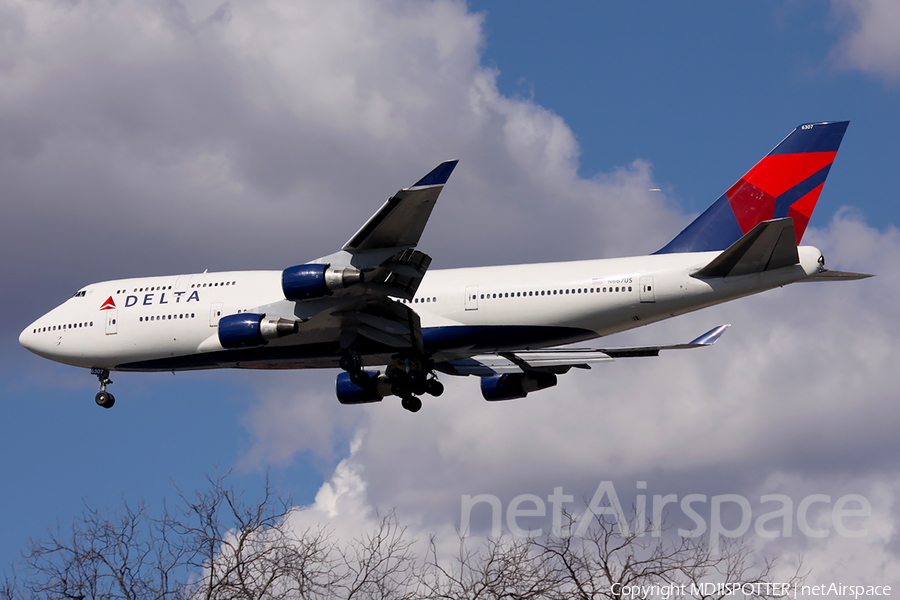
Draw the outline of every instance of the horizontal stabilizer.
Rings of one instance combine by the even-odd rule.
[[[867,274],[829,270],[825,269],[807,278],[799,281],[808,282],[835,281],[843,281],[856,280],[874,277],[874,274]]]
[[[747,275],[794,265],[799,263],[796,236],[792,217],[761,222],[694,275],[700,278],[715,278]]]

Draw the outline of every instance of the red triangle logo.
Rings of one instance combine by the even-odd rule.
[[[115,309],[117,308],[115,303],[112,297],[110,296],[103,304],[100,309],[101,311],[104,310],[108,310]]]

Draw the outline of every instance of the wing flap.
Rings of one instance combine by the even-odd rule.
[[[452,369],[444,371],[457,375],[493,376],[497,374],[520,373],[531,371],[539,371],[563,373],[574,367],[584,367],[592,363],[614,360],[605,353],[590,349],[548,349],[550,350],[506,352],[497,354],[485,354],[446,362]]]
[[[340,320],[340,327],[343,332],[348,332],[341,344],[349,346],[355,334],[385,345],[391,348],[413,348],[419,352],[423,352],[424,348],[421,331],[421,324],[418,314],[409,307],[388,299],[371,299],[353,309],[334,312],[331,316]]]

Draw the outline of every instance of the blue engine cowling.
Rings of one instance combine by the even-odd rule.
[[[341,404],[350,405],[370,403],[382,401],[383,397],[378,391],[376,381],[379,375],[377,372],[369,371],[365,371],[370,378],[371,384],[361,388],[350,380],[350,374],[346,372],[339,373],[336,379],[336,396]]]
[[[350,267],[342,269],[331,269],[329,265],[323,264],[306,264],[290,267],[284,270],[282,276],[282,287],[285,298],[291,301],[298,301],[330,295],[335,291],[363,282],[364,278],[363,273],[357,269]]]
[[[266,319],[264,314],[250,313],[242,313],[224,316],[220,319],[218,325],[218,337],[221,345],[227,349],[248,348],[267,344],[269,340],[280,338],[298,332],[299,328],[299,322],[281,318],[272,318]]]
[[[548,373],[534,372],[530,373],[521,373],[498,375],[481,378],[481,388],[484,399],[490,401],[497,401],[524,398],[528,393],[554,386],[558,383],[556,374]]]

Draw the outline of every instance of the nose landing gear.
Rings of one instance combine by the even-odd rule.
[[[112,407],[115,402],[115,398],[113,394],[106,391],[109,384],[114,383],[109,378],[109,371],[102,368],[91,368],[91,374],[96,375],[99,381],[99,390],[95,397],[95,401],[97,405],[108,409]]]

